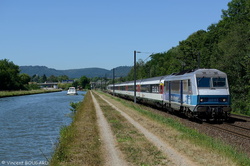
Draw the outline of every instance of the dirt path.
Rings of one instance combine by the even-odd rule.
[[[101,138],[101,140],[104,146],[104,152],[105,164],[108,166],[113,166],[117,165],[122,166],[126,166],[127,164],[125,160],[123,159],[122,154],[118,148],[116,147],[116,143],[117,144],[110,127],[107,121],[104,116],[102,111],[97,101],[93,95],[92,96],[92,91],[91,93],[94,103],[97,115],[97,119],[100,130]]]
[[[102,96],[98,94],[101,98],[116,110],[121,113],[122,117],[123,116],[133,125],[152,143],[170,159],[175,165],[182,166],[193,166],[198,164],[195,164],[195,163],[185,156],[181,154],[171,147],[170,145],[163,141],[158,137],[154,134],[152,133],[140,124],[137,122],[127,114],[107,100]]]

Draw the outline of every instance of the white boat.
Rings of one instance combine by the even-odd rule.
[[[69,87],[67,94],[68,95],[78,95],[77,90],[76,91],[75,87]]]

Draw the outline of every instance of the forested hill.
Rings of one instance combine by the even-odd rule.
[[[81,76],[85,76],[89,78],[98,77],[103,77],[112,78],[113,74],[113,70],[109,70],[101,68],[90,68],[76,69],[62,70],[58,70],[44,66],[20,66],[21,73],[25,73],[29,75],[30,76],[36,75],[43,76],[44,74],[48,77],[52,75],[57,76],[66,75],[70,78],[80,78]],[[131,67],[126,66],[123,66],[115,68],[115,77],[126,77],[129,72],[131,69]]]

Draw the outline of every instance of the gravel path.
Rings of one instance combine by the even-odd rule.
[[[104,116],[102,111],[97,101],[93,95],[92,93],[91,93],[94,103],[97,115],[98,124],[100,129],[101,139],[104,149],[105,152],[103,153],[105,158],[105,164],[108,166],[126,166],[127,164],[125,160],[123,159],[121,151],[117,148],[116,147],[117,142],[116,141],[114,137],[110,127],[107,121]]]
[[[181,166],[192,166],[197,165],[185,156],[182,155],[174,149],[170,147],[172,146],[163,141],[158,137],[152,133],[144,127],[137,122],[127,114],[115,106],[107,100],[101,96],[99,94],[99,96],[111,106],[119,112],[120,112],[122,116],[123,116],[132,124],[142,133],[144,134],[147,139],[151,142],[160,150],[165,154],[166,154],[171,161],[176,165]]]

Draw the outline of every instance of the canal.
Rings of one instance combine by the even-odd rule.
[[[66,95],[66,90],[61,92],[49,93],[15,97],[0,98],[0,165],[23,165],[27,164],[34,165],[46,165],[41,162],[47,162],[47,159],[50,159],[52,155],[59,137],[60,128],[71,123],[70,112],[70,102],[75,102],[82,101],[86,92],[79,92],[79,95],[71,96]],[[39,161],[42,164],[38,164]]]

